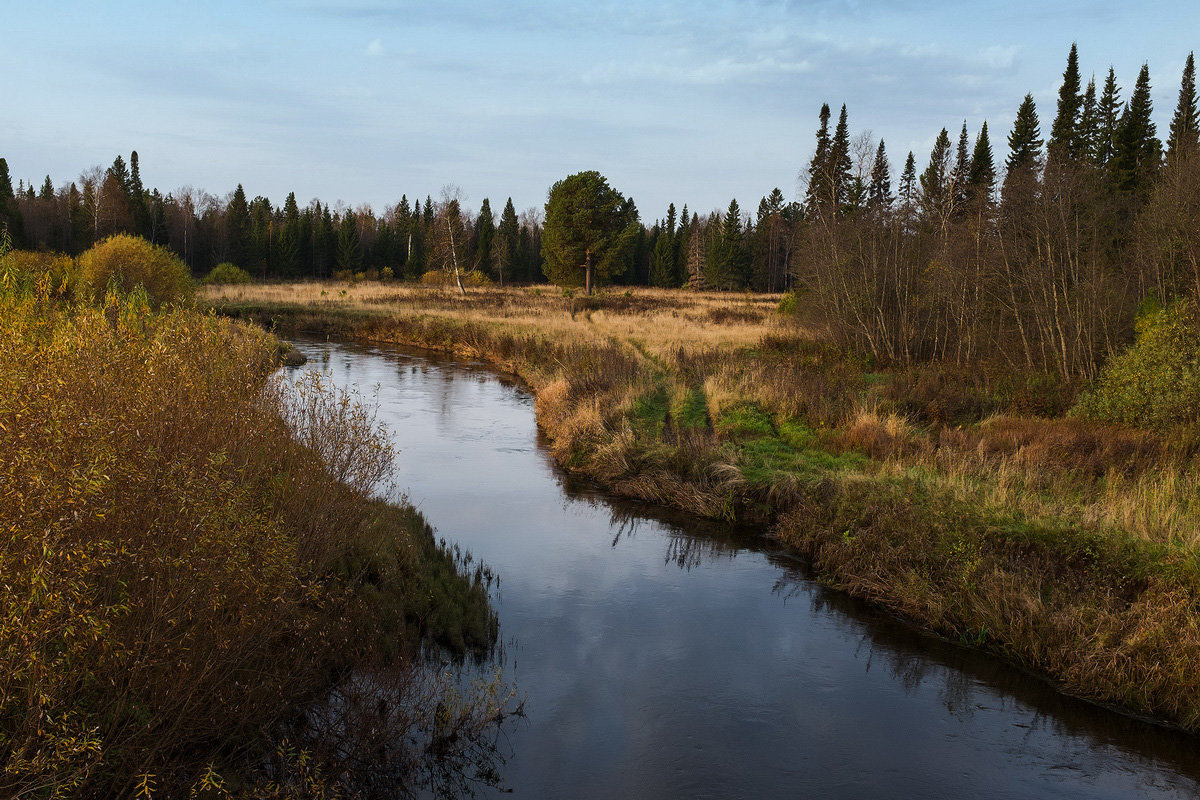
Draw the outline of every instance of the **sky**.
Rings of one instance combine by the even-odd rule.
[[[4,74],[0,150],[15,180],[69,182],[86,170],[137,149],[144,183],[167,193],[189,185],[223,198],[238,184],[279,204],[293,190],[302,205],[312,199],[377,209],[457,185],[470,209],[488,197],[497,211],[510,196],[518,210],[543,206],[551,183],[577,171],[598,170],[621,192],[634,198],[646,222],[663,216],[670,201],[703,213],[726,208],[733,197],[749,212],[776,186],[791,200],[801,192],[800,174],[813,153],[820,104],[847,105],[851,133],[884,138],[895,174],[911,149],[921,169],[942,126],[955,136],[965,120],[973,136],[986,119],[999,163],[1006,154],[1005,139],[1024,93],[1033,93],[1047,135],[1068,50],[1077,42],[1082,72],[1101,83],[1111,64],[1127,99],[1142,62],[1149,63],[1159,135],[1165,137],[1186,54],[1200,47],[1200,4],[1196,0],[944,2],[940,0],[744,0],[740,2],[553,0],[513,3],[460,0],[281,0],[267,1],[0,0],[0,74]]]

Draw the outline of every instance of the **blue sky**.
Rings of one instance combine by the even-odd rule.
[[[1151,2],[943,2],[840,0],[701,2],[538,1],[515,4],[461,0],[278,0],[274,2],[73,2],[0,0],[5,111],[0,120],[0,156],[7,158],[14,178],[63,182],[136,148],[146,185],[169,191],[188,184],[222,197],[238,183],[279,203],[292,190],[302,204],[313,198],[383,209],[402,195],[437,195],[444,184],[459,185],[472,208],[487,196],[498,209],[510,195],[519,209],[543,204],[550,183],[577,170],[596,169],[637,202],[645,220],[660,217],[671,200],[702,212],[725,207],[733,196],[749,211],[775,186],[795,198],[798,174],[811,155],[820,103],[847,104],[852,134],[868,130],[885,139],[896,172],[910,148],[923,166],[938,130],[988,122],[998,157],[1022,95],[1033,92],[1047,133],[1069,45],[1078,42],[1082,70],[1101,81],[1111,63],[1127,98],[1140,64],[1149,62],[1160,135],[1165,135],[1187,52],[1200,48],[1200,3],[1190,0]]]

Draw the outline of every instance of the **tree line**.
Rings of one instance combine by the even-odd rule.
[[[76,181],[56,188],[48,175],[38,190],[21,180],[14,189],[6,160],[0,157],[0,226],[7,229],[13,246],[78,254],[111,235],[129,233],[172,248],[198,276],[220,263],[233,263],[261,279],[329,278],[340,273],[379,273],[387,268],[395,278],[418,278],[427,271],[456,264],[488,273],[501,282],[542,280],[540,214],[534,209],[518,215],[510,197],[498,217],[485,197],[477,216],[467,216],[456,188],[444,188],[439,199],[402,196],[399,202],[378,215],[368,205],[352,209],[334,207],[315,199],[301,209],[293,192],[278,207],[262,195],[249,199],[240,184],[224,199],[188,187],[165,195],[142,184],[138,154],[134,150],[127,161],[119,154],[110,167],[89,169]]]
[[[821,310],[835,336],[888,362],[939,359],[964,364],[1001,358],[1016,367],[1074,377],[1092,377],[1108,356],[1126,344],[1139,310],[1200,293],[1200,141],[1193,55],[1187,57],[1175,110],[1165,145],[1153,124],[1149,68],[1143,65],[1126,102],[1112,68],[1099,88],[1094,78],[1083,86],[1076,46],[1071,46],[1049,134],[1045,140],[1033,95],[1025,95],[1007,139],[1009,153],[1002,173],[997,169],[986,122],[972,139],[965,123],[954,143],[945,127],[938,134],[926,167],[918,174],[914,154],[909,152],[895,192],[885,145],[854,147],[844,105],[831,134],[829,106],[822,108],[792,272]]]
[[[633,200],[615,193],[612,213],[624,221],[618,249],[604,257],[600,280],[631,285],[803,292],[837,339],[886,361],[1007,359],[1015,366],[1071,376],[1092,376],[1110,353],[1127,342],[1139,308],[1200,293],[1200,166],[1194,57],[1186,59],[1176,107],[1165,143],[1153,123],[1149,68],[1143,65],[1126,100],[1112,67],[1102,81],[1082,81],[1077,48],[1072,44],[1047,137],[1032,95],[1024,96],[1007,139],[1008,157],[998,164],[986,121],[973,135],[964,122],[956,138],[942,127],[922,171],[909,151],[896,181],[885,143],[866,132],[852,135],[845,105],[835,119],[829,105],[822,106],[803,197],[789,203],[778,187],[762,198],[752,216],[733,199],[726,210],[702,215],[671,204],[661,218],[643,225]],[[429,270],[481,270],[499,282],[582,283],[584,271],[547,264],[540,210],[517,215],[510,198],[497,219],[486,198],[476,215],[466,212],[456,190],[443,190],[439,199],[402,200],[379,216],[367,206],[335,209],[317,200],[299,209],[293,193],[278,207],[262,196],[248,200],[240,184],[224,201],[188,188],[166,196],[141,184],[137,153],[56,189],[48,176],[39,191],[21,182],[14,192],[5,161],[0,158],[0,226],[6,225],[15,245],[77,253],[112,233],[131,232],[173,247],[197,273],[228,260],[263,278],[300,278],[389,269],[395,277],[414,278]]]

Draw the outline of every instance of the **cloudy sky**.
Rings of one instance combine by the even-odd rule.
[[[1068,48],[1077,41],[1085,76],[1115,67],[1126,98],[1142,62],[1149,62],[1160,134],[1165,135],[1185,56],[1200,45],[1200,4],[1196,0],[944,2],[937,0],[745,0],[741,2],[548,0],[512,4],[463,0],[307,0],[174,2],[0,0],[0,70],[5,77],[0,149],[16,179],[61,183],[137,149],[145,183],[167,192],[188,184],[223,196],[237,184],[280,203],[287,194],[383,209],[404,194],[425,196],[450,183],[460,187],[473,208],[486,196],[498,207],[510,195],[519,209],[543,204],[549,184],[570,173],[595,168],[637,202],[645,220],[661,216],[670,201],[704,211],[725,207],[734,196],[749,210],[774,186],[795,198],[798,174],[811,155],[820,103],[847,104],[852,131],[883,137],[896,170],[910,148],[922,165],[938,130],[988,122],[999,157],[1021,96],[1032,91],[1047,132]]]

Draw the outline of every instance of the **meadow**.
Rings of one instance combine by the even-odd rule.
[[[932,363],[885,365],[835,345],[792,296],[614,288],[590,298],[548,287],[450,289],[375,282],[207,286],[200,302],[289,334],[301,332],[418,345],[486,359],[525,381],[537,394],[538,420],[560,465],[596,479],[619,494],[685,509],[705,516],[750,520],[811,561],[826,582],[871,600],[932,632],[991,652],[1045,675],[1064,691],[1193,730],[1200,729],[1200,637],[1194,612],[1200,599],[1200,478],[1195,431],[1188,427],[1141,428],[1102,422],[1078,409],[1089,388],[1047,375]]]

